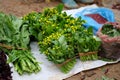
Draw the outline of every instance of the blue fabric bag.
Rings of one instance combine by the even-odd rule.
[[[108,22],[115,22],[114,13],[112,12],[113,11],[107,8],[85,8],[85,9],[81,11],[76,13],[74,17],[79,17],[80,15],[82,19],[86,21],[87,22],[83,25],[87,28],[91,26],[93,27],[94,33],[95,35],[96,33],[100,27],[102,27],[103,24],[100,24],[97,22],[92,18],[88,16],[85,15],[88,14],[98,14],[102,16],[103,18],[107,19]]]

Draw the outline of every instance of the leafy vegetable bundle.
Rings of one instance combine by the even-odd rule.
[[[41,13],[39,13],[33,12],[23,17],[23,19],[28,26],[29,26],[29,30],[31,34],[31,35],[35,36],[35,38],[39,41],[40,51],[44,54],[46,55],[48,60],[53,62],[60,68],[62,72],[66,73],[70,71],[74,66],[76,62],[76,58],[79,57],[79,53],[83,53],[86,55],[84,56],[80,56],[80,59],[84,61],[89,60],[93,60],[97,59],[97,54],[96,54],[98,49],[101,42],[99,39],[100,38],[95,37],[93,34],[92,28],[85,29],[82,25],[86,22],[80,18],[75,18],[71,17],[71,15],[68,16],[66,13],[67,12],[62,12],[63,5],[60,5],[56,7],[51,9],[48,8],[46,9]],[[87,55],[87,52],[95,52],[95,54],[91,54],[91,57],[88,53]]]
[[[12,62],[13,63],[16,70],[19,74],[22,74],[26,72],[29,73],[37,72],[40,71],[39,63],[36,60],[32,55],[30,52],[29,44],[30,40],[29,38],[30,34],[28,30],[28,27],[27,26],[23,24],[23,20],[12,15],[7,15],[3,13],[0,13],[0,48],[6,52],[8,54],[9,58],[8,62]]]

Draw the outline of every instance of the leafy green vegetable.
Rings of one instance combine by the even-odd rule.
[[[41,37],[43,35],[40,35],[39,33],[41,29],[40,26],[42,25],[39,21],[41,14],[42,13],[32,12],[31,13],[26,16],[25,16],[22,18],[24,22],[25,25],[27,26],[30,33],[30,36],[32,36],[36,39],[38,39],[39,34]]]
[[[120,36],[120,29],[114,28],[113,25],[109,24],[105,24],[102,28],[102,33],[107,35],[111,37]]]
[[[87,29],[85,29],[81,32],[78,32],[74,34],[76,44],[75,42],[75,46],[77,51],[78,49],[77,53],[78,52],[80,56],[80,60],[84,61],[89,60],[94,60],[98,59],[97,52],[101,43],[101,40],[97,37],[93,35],[93,32],[91,27]],[[91,52],[90,54],[88,53]]]
[[[41,69],[38,64],[39,64],[33,56],[32,57],[30,51],[26,50],[27,51],[21,50],[12,50],[10,54],[9,52],[10,55],[9,56],[8,62],[12,62],[14,64],[15,68],[16,71],[21,75],[26,72],[28,73],[32,73],[35,72],[35,73],[39,72],[40,68]]]
[[[14,17],[16,16],[8,15],[3,14],[5,13],[0,13],[0,27],[1,25],[0,31],[1,35],[0,33],[0,42],[2,43],[6,43],[4,44],[9,45],[15,48],[20,48],[18,47],[23,48],[27,48],[30,40],[29,39],[29,35],[30,35],[28,31],[26,26],[24,25],[22,26],[23,21],[21,19]]]
[[[76,63],[76,59],[71,59],[71,60],[60,66],[59,65],[60,70],[64,73],[68,73],[74,66]]]
[[[8,62],[12,62],[13,63],[15,68],[20,75],[21,75],[26,72],[29,73],[37,72],[40,71],[39,63],[36,60],[30,52],[29,44],[30,42],[30,37],[29,39],[30,34],[28,30],[28,26],[25,24],[23,24],[23,20],[12,15],[7,15],[3,13],[0,13],[0,48],[6,51],[9,57],[9,58]]]
[[[28,26],[33,28],[32,31],[33,32],[35,32],[36,29],[38,35],[34,34],[36,33],[31,33],[31,35],[36,36],[36,39],[40,42],[38,42],[40,47],[40,51],[44,54],[46,55],[48,60],[53,62],[56,64],[62,64],[68,60],[73,58],[79,55],[80,52],[84,53],[88,52],[97,51],[101,41],[96,37],[94,36],[92,28],[85,29],[83,26],[83,24],[86,22],[80,18],[82,17],[76,18],[72,17],[71,15],[67,15],[66,12],[62,12],[63,5],[60,5],[56,7],[51,9],[50,8],[46,8],[42,13],[31,13],[25,16],[24,16],[23,20],[28,24]],[[70,71],[74,66],[75,65],[75,61],[74,59],[72,63],[72,61],[68,62],[61,67],[60,70],[65,73]],[[93,55],[92,56],[92,57],[85,60],[93,60],[97,59],[97,54]],[[68,66],[69,64],[73,66],[69,67]],[[29,23],[32,21],[34,23]],[[69,69],[64,69],[64,68],[68,68]],[[37,27],[35,26],[38,25]]]

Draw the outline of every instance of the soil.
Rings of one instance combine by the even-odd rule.
[[[58,0],[55,0],[51,2],[48,3],[43,0],[0,0],[0,11],[5,13],[8,14],[13,14],[20,17],[25,15],[26,14],[30,13],[32,11],[37,11],[42,12],[43,9],[47,7],[52,7],[56,6],[60,3],[62,2]],[[108,65],[94,69],[93,70],[85,71],[79,73],[64,80],[101,80],[101,77],[106,76],[110,78],[114,78],[114,80],[120,80],[120,62],[119,62],[115,64]],[[79,7],[81,6],[85,6],[84,4],[78,3]],[[63,8],[66,9],[68,8]]]

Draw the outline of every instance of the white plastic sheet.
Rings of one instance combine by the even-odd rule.
[[[14,72],[14,67],[12,68],[13,74],[12,72],[13,80],[61,80],[71,76],[82,71],[91,69],[99,67],[107,64],[108,63],[116,63],[114,62],[106,62],[99,60],[93,61],[81,62],[78,58],[77,63],[73,69],[67,74],[62,73],[56,66],[56,65],[46,59],[45,55],[41,54],[40,53],[39,48],[37,44],[37,42],[32,42],[31,45],[31,50],[33,54],[37,60],[37,61],[42,62],[40,65],[42,69],[41,70],[39,73],[35,74],[30,74],[32,75],[25,74],[21,76],[15,71]],[[12,63],[11,66],[13,66]],[[120,60],[116,61],[117,62]]]
[[[37,60],[38,61],[42,63],[40,65],[42,69],[41,70],[39,73],[35,74],[34,73],[30,75],[29,74],[25,74],[21,76],[14,70],[14,66],[12,69],[13,73],[12,72],[13,80],[61,80],[71,76],[82,71],[91,69],[95,68],[111,63],[115,63],[119,61],[120,61],[120,58],[118,61],[112,62],[107,62],[99,60],[93,61],[91,61],[81,62],[78,58],[77,63],[73,69],[67,74],[62,73],[56,66],[56,65],[46,59],[45,55],[41,54],[40,53],[39,48],[37,44],[37,42],[32,42],[30,46],[31,46],[31,50],[34,56]],[[83,9],[87,7],[82,7],[82,8],[71,10],[66,11],[68,15],[72,14],[73,17],[74,15],[77,11],[79,11]],[[94,8],[98,6],[95,5],[90,5],[92,6],[86,6],[89,7]],[[13,66],[12,64],[9,65]]]

